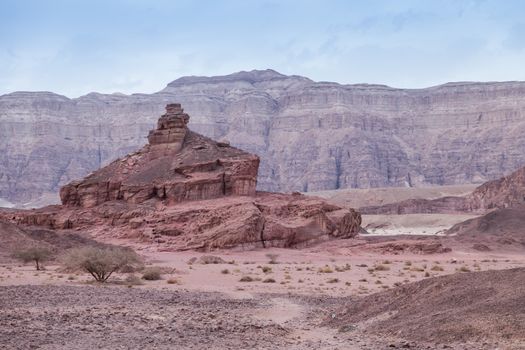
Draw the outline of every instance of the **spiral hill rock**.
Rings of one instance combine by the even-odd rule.
[[[107,201],[122,200],[132,203],[141,203],[153,198],[165,200],[171,203],[192,200],[208,199],[231,195],[255,195],[259,157],[222,143],[214,141],[191,131],[186,127],[190,117],[184,112],[180,104],[169,104],[166,108],[166,112],[158,121],[157,129],[151,130],[148,136],[149,143],[139,151],[128,155],[91,174],[81,181],[74,181],[60,189],[60,196],[63,204],[86,207],[92,207]]]
[[[116,160],[79,181],[73,181],[60,189],[62,204],[34,210],[3,209],[0,213],[0,219],[21,225],[42,226],[50,229],[83,231],[95,238],[126,238],[148,243],[161,250],[208,250],[218,248],[294,247],[307,245],[335,238],[352,238],[361,230],[361,214],[351,209],[343,209],[316,197],[308,197],[297,193],[287,194],[256,191],[259,157],[230,146],[228,142],[217,142],[189,130],[187,126],[190,117],[183,110],[180,104],[168,104],[155,129],[148,134],[148,144],[138,151]]]

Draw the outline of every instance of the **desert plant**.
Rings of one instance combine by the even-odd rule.
[[[231,272],[227,269],[224,269],[220,271],[222,272],[220,273],[224,274],[228,274]]]
[[[375,271],[387,271],[391,269],[387,266],[380,264],[374,266]]]
[[[252,282],[255,280],[250,276],[244,276],[238,281],[243,282]]]
[[[63,259],[63,263],[68,270],[73,271],[85,271],[91,274],[96,281],[102,283],[107,281],[113,273],[117,272],[130,266],[137,266],[141,264],[141,259],[132,249],[117,248],[81,247],[83,248],[74,248],[67,252]]]
[[[178,280],[174,278],[171,278],[166,281],[168,285],[169,284],[179,284],[179,281]]]
[[[44,247],[34,246],[28,248],[19,250],[14,253],[13,257],[22,261],[25,263],[34,262],[37,271],[41,270],[42,266],[42,262],[47,260],[51,257],[52,253],[49,249]]]
[[[142,279],[150,281],[153,281],[162,279],[161,269],[158,267],[148,267],[150,268],[146,268],[142,274]]]
[[[262,271],[262,272],[266,273],[270,273],[272,272],[272,268],[268,266],[263,266],[261,267]]]
[[[271,278],[267,278],[262,281],[264,283],[274,283],[276,282],[275,279]]]
[[[142,285],[143,283],[139,276],[138,276],[134,274],[130,274],[126,277],[125,282],[128,285]]]
[[[274,253],[270,253],[266,254],[266,256],[269,260],[270,258],[269,264],[276,264],[278,263],[277,261],[277,257],[278,259],[279,255]]]
[[[331,269],[328,265],[326,265],[323,267],[318,269],[318,272],[321,273],[333,273],[332,267]]]

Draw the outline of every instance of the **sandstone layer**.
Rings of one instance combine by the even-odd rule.
[[[63,204],[30,210],[5,209],[0,212],[0,221],[26,226],[38,226],[53,230],[80,231],[100,239],[126,238],[148,243],[161,250],[208,250],[217,248],[296,247],[336,238],[352,238],[360,232],[361,217],[358,212],[332,205],[319,198],[302,195],[256,192],[259,157],[229,146],[227,142],[217,142],[186,129],[189,118],[178,104],[169,104],[164,115],[159,119],[157,127],[149,133],[149,143],[139,151],[117,160],[82,179],[66,185],[59,191]]]
[[[304,77],[283,75],[271,70],[242,72],[220,77],[184,77],[171,82],[165,89],[153,94],[90,94],[72,99],[48,92],[18,92],[0,96],[0,198],[19,205],[34,200],[43,194],[56,193],[61,186],[138,149],[167,102],[180,101],[194,118],[189,122],[189,129],[215,139],[227,139],[235,146],[259,155],[261,159],[258,189],[270,191],[313,191],[344,188],[439,185],[479,183],[498,178],[525,164],[525,82],[483,83],[452,83],[424,89],[397,89],[379,85],[343,85],[326,82],[314,82]]]
[[[61,188],[60,195],[63,204],[90,207],[112,200],[122,200],[133,203],[141,203],[152,198],[156,198],[170,202],[216,198],[229,195],[255,195],[259,157],[232,147],[224,143],[219,143],[188,130],[187,125],[189,117],[182,109],[180,104],[169,104],[166,109],[166,113],[159,119],[157,128],[150,131],[148,138],[149,143],[139,151],[126,156],[91,174],[81,181],[74,181]]]

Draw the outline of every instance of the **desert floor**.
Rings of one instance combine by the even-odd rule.
[[[215,264],[209,253],[185,252],[157,252],[145,247],[130,244],[146,259],[148,266],[160,266],[164,274],[159,281],[143,281],[138,285],[125,281],[129,274],[117,274],[111,282],[104,285],[93,283],[89,275],[63,273],[58,265],[48,265],[44,271],[35,271],[33,266],[9,262],[0,265],[0,349],[132,348],[307,349],[385,349],[389,348],[440,349],[446,346],[456,349],[494,349],[495,344],[427,344],[394,338],[380,338],[366,333],[366,325],[356,325],[346,329],[327,328],[320,325],[355,298],[393,288],[400,285],[436,276],[525,266],[525,255],[508,252],[474,252],[455,250],[449,253],[421,255],[413,254],[394,255],[377,253],[345,246],[341,241],[331,241],[312,248],[298,249],[264,249],[252,251],[218,251],[211,254],[223,260]]]

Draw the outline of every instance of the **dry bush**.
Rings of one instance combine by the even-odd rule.
[[[145,269],[142,274],[142,279],[150,281],[153,281],[162,279],[162,273],[160,268],[158,267],[149,267]]]
[[[166,281],[168,285],[169,284],[179,284],[179,281],[178,280],[174,278],[171,278]]]
[[[389,267],[381,264],[377,265],[375,265],[374,268],[375,271],[389,271],[390,269]]]
[[[24,262],[24,263],[33,262],[35,263],[36,270],[41,270],[41,266],[43,261],[49,260],[52,255],[52,251],[44,247],[37,246],[33,246],[28,248],[19,250],[13,253],[13,257]]]
[[[227,262],[221,258],[217,256],[209,255],[204,255],[199,258],[198,261],[201,264],[226,264]]]
[[[128,270],[130,267],[135,268],[143,264],[140,258],[132,249],[119,248],[81,247],[69,250],[64,256],[62,260],[66,269],[70,271],[84,271],[90,273],[96,281],[102,283],[107,281],[113,273],[123,270]]]
[[[230,273],[229,269],[224,269],[220,271],[222,272],[220,273],[225,274],[230,274]]]
[[[255,280],[250,276],[244,276],[238,281],[243,282],[252,282]]]
[[[270,253],[266,254],[266,256],[269,260],[270,258],[269,264],[276,264],[278,263],[277,261],[277,257],[278,259],[279,255],[274,253]]]
[[[261,267],[262,271],[262,272],[266,273],[270,273],[272,272],[272,268],[268,266],[263,266]]]
[[[318,269],[318,272],[321,273],[333,273],[332,267],[331,269],[328,265],[326,265],[323,267]]]
[[[271,278],[267,278],[262,281],[264,283],[274,283],[276,282],[275,279]]]
[[[140,277],[134,274],[131,274],[126,277],[125,282],[128,285],[142,285],[143,283]]]

